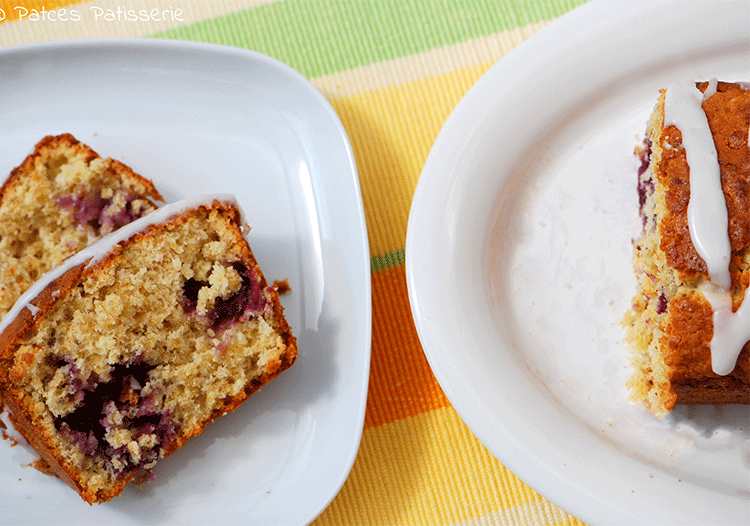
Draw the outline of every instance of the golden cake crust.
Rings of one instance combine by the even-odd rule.
[[[68,149],[78,152],[85,163],[100,157],[97,153],[87,145],[78,141],[72,134],[64,133],[56,136],[45,136],[36,144],[33,152],[17,167],[13,169],[8,177],[0,188],[0,203],[3,198],[21,178],[36,171],[38,160],[43,159],[53,152],[60,149]],[[104,160],[110,170],[114,173],[129,177],[142,186],[144,193],[156,201],[163,202],[163,198],[151,181],[135,172],[128,166],[121,162],[111,158]]]

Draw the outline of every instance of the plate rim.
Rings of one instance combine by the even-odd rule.
[[[248,62],[259,63],[276,71],[280,77],[287,78],[310,95],[325,113],[330,129],[339,139],[339,155],[348,167],[347,178],[351,183],[351,189],[357,197],[357,202],[351,204],[359,246],[352,250],[352,257],[358,260],[361,268],[348,268],[348,282],[362,286],[362,290],[355,290],[354,285],[348,289],[353,295],[360,298],[357,303],[362,309],[353,329],[357,339],[352,346],[359,354],[357,374],[348,377],[349,382],[353,378],[359,378],[351,390],[343,393],[346,397],[357,396],[356,421],[352,422],[350,431],[351,441],[342,458],[342,472],[330,486],[324,499],[319,499],[318,505],[310,506],[303,523],[309,524],[322,514],[339,493],[351,472],[359,450],[364,429],[371,357],[372,325],[370,266],[370,250],[359,175],[351,142],[340,118],[330,102],[310,80],[291,66],[271,56],[249,49],[217,43],[161,38],[123,37],[98,37],[52,40],[15,45],[0,49],[0,60],[15,57],[20,61],[44,60],[51,55],[63,51],[90,53],[109,50],[125,52],[132,59],[137,53],[141,67],[146,67],[150,60],[148,52],[156,50],[174,53],[199,53],[227,57],[235,57]],[[181,71],[178,64],[169,71]],[[206,66],[205,71],[210,71],[210,66]]]
[[[456,158],[468,150],[483,117],[476,109],[493,85],[504,79],[512,78],[515,84],[526,72],[525,59],[530,69],[540,58],[534,54],[544,53],[545,47],[562,39],[583,39],[612,21],[637,20],[650,10],[680,4],[673,0],[639,0],[635,2],[620,2],[613,0],[594,0],[574,9],[546,26],[519,45],[493,66],[469,89],[450,114],[432,147],[419,178],[411,207],[407,235],[405,264],[411,309],[425,353],[436,378],[459,415],[490,452],[522,479],[533,481],[532,487],[551,501],[581,519],[598,523],[626,524],[635,519],[634,510],[627,507],[634,502],[626,497],[608,505],[597,500],[585,480],[568,465],[571,476],[563,478],[559,470],[551,468],[554,461],[563,466],[563,459],[553,452],[530,452],[518,441],[529,436],[502,435],[504,446],[503,451],[489,432],[498,430],[480,419],[475,404],[481,406],[482,400],[470,387],[456,379],[456,370],[449,370],[446,355],[449,350],[437,342],[448,338],[446,333],[434,334],[437,315],[429,301],[441,296],[437,293],[428,294],[429,288],[425,278],[420,276],[431,263],[427,259],[436,260],[446,256],[454,246],[451,238],[459,233],[438,231],[438,227],[426,224],[438,213],[444,214],[452,192],[460,192],[460,181],[451,170],[453,166],[447,157]],[[748,502],[729,498],[735,512],[741,507],[745,510]],[[440,243],[448,247],[441,249],[424,247]],[[478,241],[470,247],[480,249],[484,246]],[[694,1],[685,3],[695,7],[701,3]],[[551,482],[539,481],[546,475]],[[568,487],[555,488],[555,484]]]

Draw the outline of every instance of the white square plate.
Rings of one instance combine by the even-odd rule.
[[[6,520],[35,524],[305,524],[311,522],[336,495],[351,469],[361,438],[368,382],[371,333],[371,302],[369,249],[357,171],[348,138],[333,108],[307,80],[291,68],[265,55],[229,47],[162,40],[69,41],[0,50],[0,174],[7,175],[44,135],[69,132],[103,156],[118,159],[155,183],[167,202],[199,194],[226,193],[235,194],[251,227],[248,240],[269,282],[287,277],[292,290],[281,298],[288,321],[298,339],[299,356],[295,365],[232,413],[221,418],[155,468],[156,480],[140,488],[129,486],[120,498],[90,508],[65,484],[25,466],[36,458],[29,446],[0,445],[0,514]]]

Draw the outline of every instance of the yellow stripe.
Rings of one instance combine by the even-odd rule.
[[[372,254],[383,254],[404,248],[409,211],[416,183],[430,149],[447,117],[463,95],[492,64],[486,63],[443,74],[365,93],[347,96],[331,101],[350,137],[359,173]]]
[[[359,172],[372,254],[387,254],[404,248],[409,212],[416,184],[429,151],[446,119],[460,99],[487,69],[525,39],[543,26],[544,22],[397,60],[393,60],[323,77],[312,79],[312,83],[330,99],[350,137]],[[473,57],[470,66],[456,70],[457,57]]]
[[[139,37],[235,12],[270,3],[277,0],[226,0],[210,2],[203,0],[98,0],[77,3],[54,0],[49,2],[0,0],[10,6],[28,6],[29,13],[23,19],[0,23],[0,44],[6,46],[62,39],[113,37]],[[42,4],[48,12],[54,7],[65,6],[65,20],[61,20],[62,10],[54,11],[61,16],[48,13],[43,19],[41,12]],[[146,20],[131,21],[126,11],[131,11]],[[34,18],[32,8],[37,9],[39,16]],[[144,9],[147,15],[139,14]]]
[[[365,430],[359,452],[351,473],[338,496],[313,525],[420,524],[440,525],[459,524],[484,524],[470,521],[484,517],[491,523],[492,517],[509,517],[520,514],[533,520],[533,524],[582,524],[552,505],[536,504],[543,499],[500,464],[474,436],[452,408],[443,408]]]

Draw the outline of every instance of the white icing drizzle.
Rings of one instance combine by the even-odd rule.
[[[728,230],[728,211],[721,183],[721,174],[714,142],[702,104],[716,92],[717,80],[712,78],[703,94],[692,80],[687,79],[670,87],[667,91],[665,99],[665,126],[673,125],[680,129],[690,171],[690,198],[688,206],[688,224],[692,242],[696,249],[707,265],[711,282],[702,282],[699,289],[712,305],[713,335],[711,342],[712,370],[719,375],[727,375],[735,368],[737,358],[743,347],[750,338],[750,301],[745,301],[736,312],[732,312],[731,281],[729,266],[731,251]]]
[[[682,132],[682,142],[690,169],[690,198],[688,206],[688,224],[692,242],[698,253],[707,265],[710,278],[717,285],[727,289],[732,285],[728,267],[731,253],[728,231],[728,218],[725,198],[721,185],[721,174],[713,138],[705,113],[702,108],[703,95],[692,80],[687,80],[670,87],[667,91],[665,101],[665,126],[674,125]]]
[[[750,301],[744,301],[736,312],[732,312],[732,299],[729,291],[716,287],[713,283],[704,282],[698,287],[711,304],[713,311],[713,335],[711,343],[712,369],[717,375],[728,375],[734,368],[738,357],[744,345],[750,338]]]
[[[230,194],[212,194],[188,198],[162,206],[151,213],[118,229],[77,253],[73,255],[45,274],[26,291],[17,301],[0,323],[0,335],[24,309],[30,310],[33,316],[40,310],[31,303],[51,283],[73,268],[85,263],[87,268],[104,258],[117,244],[128,239],[152,225],[163,222],[185,211],[199,207],[203,205],[209,206],[215,201],[232,204],[239,207],[235,196]],[[59,291],[55,291],[51,294],[55,297],[59,295]],[[241,224],[245,223],[244,215],[241,219]]]
[[[703,93],[703,103],[707,100],[717,92],[718,83],[718,79],[714,77],[710,79],[706,88]]]

